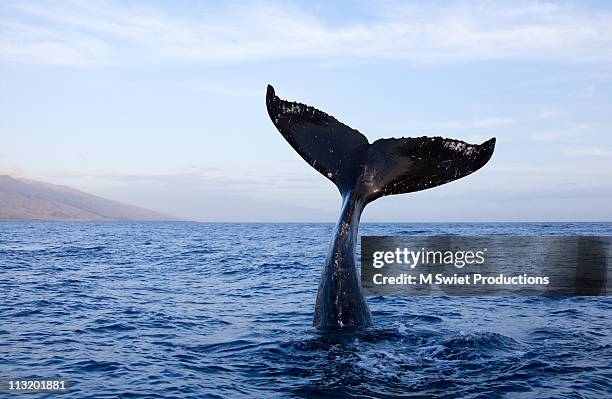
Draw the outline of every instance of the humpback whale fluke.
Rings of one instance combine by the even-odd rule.
[[[364,135],[316,108],[302,104],[283,100],[276,96],[273,87],[268,84],[266,99],[268,113],[275,127],[303,159],[337,186],[342,197],[342,209],[323,269],[317,295],[314,322],[315,327],[325,329],[362,327],[370,325],[372,321],[371,314],[362,293],[356,268],[354,255],[360,217],[365,206],[376,199],[386,195],[407,193],[427,189],[467,176],[485,165],[492,156],[495,145],[495,137],[479,145],[438,137],[396,138],[378,140],[370,144]]]

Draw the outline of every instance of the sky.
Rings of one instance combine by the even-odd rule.
[[[442,136],[478,143],[492,137],[498,138],[494,156],[484,168],[463,179],[423,192],[384,197],[368,205],[361,220],[369,222],[556,221],[612,221],[612,1],[468,1],[397,2],[391,1],[319,2],[3,1],[0,5],[0,173],[70,186],[95,194],[184,218],[203,221],[336,221],[341,201],[335,186],[304,162],[275,129],[265,112],[265,86],[271,82],[280,98],[311,104],[365,134],[371,142],[384,137]]]

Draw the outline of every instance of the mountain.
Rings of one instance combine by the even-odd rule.
[[[0,175],[0,220],[31,220],[76,221],[155,221],[180,220],[173,217],[142,208],[121,203],[90,194],[65,186],[12,177],[5,175]]]

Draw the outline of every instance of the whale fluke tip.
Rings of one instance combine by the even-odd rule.
[[[485,162],[486,163],[492,156],[495,148],[496,142],[496,138],[494,137],[490,139],[481,144],[480,147],[484,149],[487,156]]]
[[[272,85],[268,84],[267,87],[267,92],[266,97],[269,99],[275,96],[275,91]]]

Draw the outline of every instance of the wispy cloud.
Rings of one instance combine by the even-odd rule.
[[[554,129],[549,128],[545,128],[531,132],[526,136],[530,141],[553,142],[567,144],[578,144],[586,142],[590,142],[600,133],[609,130],[609,127],[605,125],[593,125],[585,123],[566,123]]]
[[[6,163],[0,160],[0,175],[20,176],[25,171],[20,166],[8,163]]]
[[[474,120],[473,125],[475,127],[488,127],[504,125],[510,124],[515,122],[514,118],[500,117],[489,117],[487,118],[482,118]]]
[[[161,173],[155,172],[133,172],[85,173],[59,172],[47,180],[80,189],[84,191],[192,220],[219,221],[241,221],[286,220],[294,221],[333,220],[335,208],[339,200],[330,184],[325,185],[322,178],[313,171],[304,173],[293,171],[280,171],[279,163],[267,167],[265,173],[253,173],[244,167],[231,170],[214,167],[193,167]]]
[[[528,135],[528,139],[532,141],[557,142],[560,141],[566,142],[569,141],[573,141],[577,138],[577,133],[572,130],[550,130],[546,131],[539,131],[532,133]]]
[[[509,117],[478,117],[470,121],[466,120],[410,120],[410,125],[412,129],[417,129],[427,131],[438,131],[443,132],[451,130],[456,131],[459,129],[463,129],[486,128],[512,124],[518,121],[517,119]]]
[[[531,2],[516,3],[468,2],[446,4],[442,6],[421,3],[397,4],[386,2],[371,6],[369,17],[359,21],[330,21],[302,7],[285,3],[228,5],[198,13],[178,13],[173,10],[153,9],[146,4],[81,2],[23,3],[2,6],[3,19],[0,23],[0,59],[8,61],[79,66],[134,63],[146,61],[211,63],[285,59],[304,59],[325,61],[398,59],[419,63],[441,63],[477,60],[503,60],[528,59],[570,62],[612,62],[612,14],[601,10],[582,8],[580,4]]]
[[[564,153],[568,155],[575,156],[600,157],[603,158],[612,159],[612,149],[605,148],[599,147],[568,147],[564,149]]]
[[[61,172],[55,173],[55,177],[68,181],[91,180],[108,183],[112,185],[140,187],[159,187],[170,189],[177,186],[190,188],[195,191],[201,190],[214,191],[227,191],[264,192],[272,195],[276,192],[284,190],[292,190],[296,188],[307,189],[318,189],[321,185],[321,178],[314,173],[307,173],[284,171],[277,166],[276,171],[271,169],[255,174],[244,168],[224,169],[213,167],[193,167],[165,173],[113,172],[89,174]],[[260,165],[261,169],[266,165]]]

